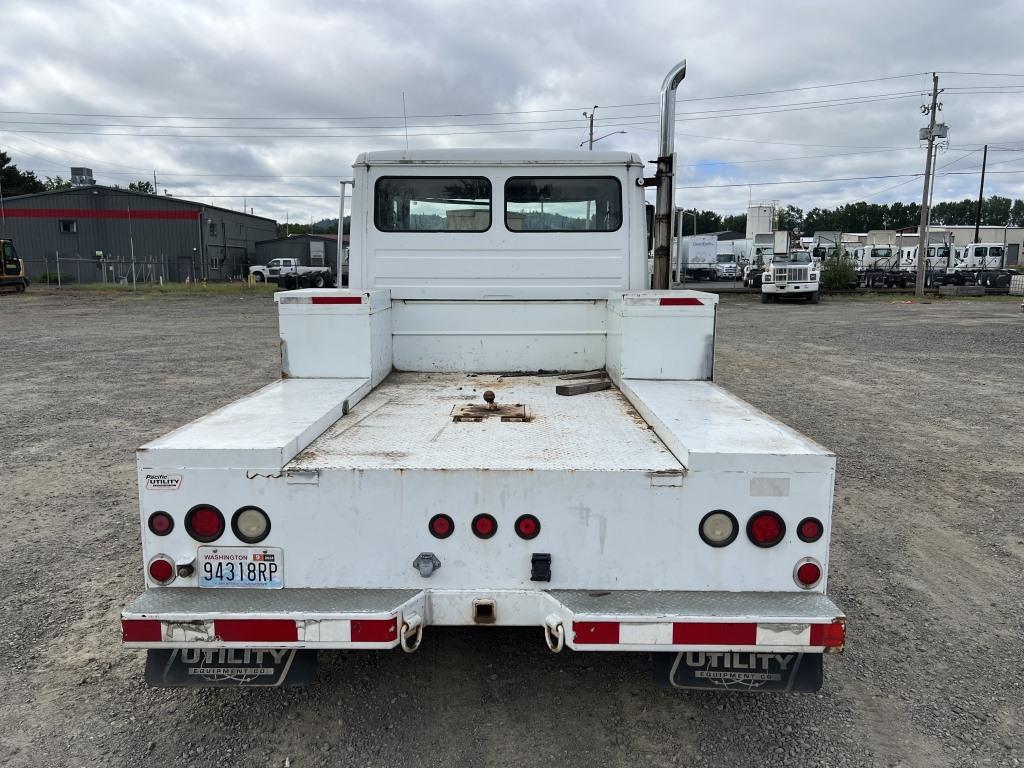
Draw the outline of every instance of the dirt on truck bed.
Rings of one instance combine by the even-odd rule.
[[[14,766],[230,765],[235,766],[573,765],[1015,766],[1024,762],[1024,546],[1023,315],[1015,302],[944,301],[928,304],[834,301],[763,306],[745,297],[721,305],[716,370],[718,383],[838,453],[839,463],[829,592],[849,616],[848,652],[826,658],[824,689],[808,695],[673,692],[654,688],[645,655],[548,652],[540,629],[427,629],[420,652],[324,652],[317,686],[298,690],[152,690],[143,683],[143,654],[119,646],[119,610],[143,589],[134,467],[135,447],[259,387],[277,375],[276,307],[265,297],[104,297],[32,295],[0,296],[4,352],[0,370],[0,453],[4,467],[0,497],[0,691],[0,764]]]

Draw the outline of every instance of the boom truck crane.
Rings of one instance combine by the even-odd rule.
[[[278,293],[282,379],[138,449],[144,592],[121,612],[123,643],[147,651],[146,679],[153,685],[299,685],[313,680],[317,650],[415,651],[438,626],[532,626],[551,651],[652,653],[658,681],[678,688],[807,691],[821,686],[823,654],[845,647],[845,614],[826,596],[835,455],[713,383],[717,295],[666,288],[671,240],[674,93],[686,70],[681,62],[664,79],[659,172],[646,180],[642,157],[630,152],[442,149],[364,152],[355,161],[349,287]],[[649,289],[644,186],[659,187],[654,226],[655,289]]]

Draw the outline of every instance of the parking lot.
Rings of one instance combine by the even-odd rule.
[[[5,346],[0,375],[0,453],[5,471],[0,499],[0,595],[4,619],[0,635],[0,764],[16,766],[227,765],[292,766],[505,765],[698,766],[1018,766],[1024,759],[1024,684],[1020,670],[1024,632],[1024,431],[1021,427],[1024,347],[1024,316],[1017,301],[995,300],[912,303],[884,300],[761,305],[755,296],[723,296],[719,315],[716,379],[730,390],[837,452],[839,463],[829,592],[849,616],[847,652],[826,658],[825,686],[818,694],[785,696],[671,692],[653,687],[648,659],[641,655],[549,653],[539,629],[428,629],[421,651],[321,653],[319,683],[304,690],[150,690],[142,683],[143,654],[120,648],[118,611],[142,589],[134,447],[255,389],[277,375],[276,307],[268,296],[105,296],[34,293],[0,296],[0,322]]]

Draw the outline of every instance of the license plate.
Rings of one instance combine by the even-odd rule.
[[[659,686],[686,689],[702,689],[755,692],[767,691],[810,692],[820,690],[822,683],[822,654],[721,652],[704,651],[700,652],[653,653],[655,681]]]
[[[200,547],[198,553],[198,578],[200,587],[213,588],[277,589],[283,588],[283,550],[279,548],[239,547]]]

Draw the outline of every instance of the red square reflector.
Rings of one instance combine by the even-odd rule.
[[[660,306],[703,306],[703,301],[693,297],[662,297],[660,300]]]
[[[379,620],[351,620],[351,642],[376,643],[392,642],[397,639],[397,618]]]
[[[214,621],[214,633],[216,637],[225,642],[294,642],[298,640],[296,622],[290,619],[251,619],[235,620],[219,619]]]
[[[673,628],[673,643],[681,645],[756,645],[757,624],[753,623],[674,623]]]
[[[573,623],[574,642],[578,644],[619,644],[619,622],[589,622],[583,621]]]
[[[842,647],[845,642],[845,623],[841,622],[837,622],[829,624],[814,624],[810,625],[810,646],[822,646],[828,648],[835,648]]]
[[[362,296],[315,296],[311,298],[311,303],[315,305],[326,304],[362,304]]]
[[[122,642],[162,642],[162,628],[160,620],[148,620],[122,619]]]

